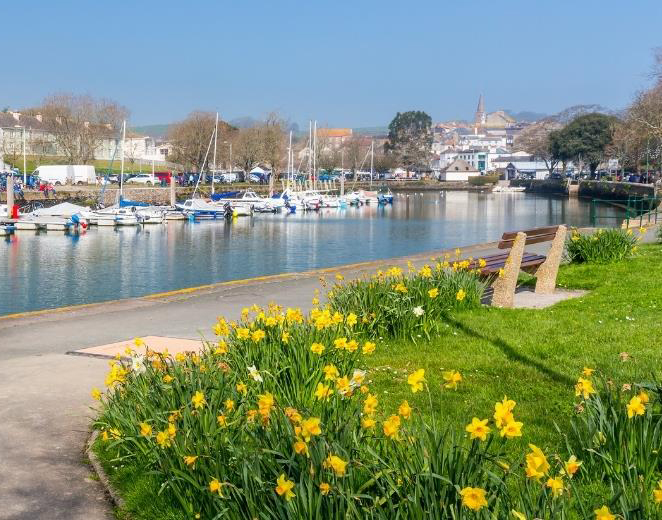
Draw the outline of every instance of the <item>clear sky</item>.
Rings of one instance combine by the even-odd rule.
[[[22,1],[0,0],[3,28],[0,91],[0,105],[18,108],[35,105],[48,94],[65,91],[112,98],[129,107],[132,124],[166,123],[181,118],[194,109],[219,111],[224,120],[242,116],[260,117],[272,110],[303,125],[310,117],[330,126],[379,126],[388,124],[395,112],[414,109],[426,110],[434,120],[472,118],[480,92],[484,92],[487,111],[503,108],[553,113],[574,104],[597,103],[617,110],[627,105],[633,94],[647,84],[653,46],[662,46],[662,0],[519,0],[427,1],[319,0],[149,1],[42,0]]]

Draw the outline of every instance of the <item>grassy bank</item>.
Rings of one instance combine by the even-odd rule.
[[[662,297],[662,246],[641,246],[635,258],[611,265],[575,265],[562,267],[559,277],[559,286],[590,291],[583,296],[542,310],[522,310],[483,308],[447,310],[445,325],[428,340],[379,342],[374,355],[365,358],[368,368],[368,385],[379,401],[379,409],[388,414],[407,399],[417,416],[429,421],[434,418],[462,435],[472,417],[492,418],[494,403],[506,396],[516,401],[516,418],[523,423],[522,437],[516,437],[503,444],[502,456],[507,457],[519,471],[528,443],[535,443],[552,459],[551,454],[561,451],[577,404],[574,386],[585,367],[595,369],[594,380],[610,379],[612,388],[652,379],[652,371],[659,366],[660,308]],[[160,494],[160,474],[149,473],[130,459],[116,459],[122,443],[135,443],[143,449],[151,444],[129,432],[145,414],[138,413],[117,436],[117,440],[98,444],[97,448],[114,482],[124,495],[132,518],[185,518],[175,497],[167,490]],[[555,515],[553,507],[543,518],[594,518],[592,510],[611,500],[615,493],[587,474],[580,484],[590,515],[575,512]],[[267,445],[292,474],[300,459],[276,446],[278,434]],[[192,433],[175,444],[190,442],[206,408],[194,410],[181,423]],[[186,376],[190,390],[200,384],[194,363],[173,374],[176,382]],[[428,391],[412,393],[407,376],[423,368]],[[457,370],[463,376],[456,389],[443,388],[446,370]],[[210,465],[201,458],[195,472],[172,470],[177,479],[195,478]],[[539,487],[527,482],[519,488],[522,497],[541,496]],[[454,511],[455,518],[488,518],[486,510],[475,514],[464,509]],[[273,493],[258,500],[274,508],[287,503]],[[388,444],[387,461],[398,458],[402,444]],[[306,479],[290,475],[296,483],[297,497],[304,497]],[[334,430],[336,450],[352,443]],[[522,505],[519,498],[499,513],[498,518],[509,518],[509,508]],[[315,402],[309,403],[310,409],[321,414],[328,412]],[[324,430],[332,428],[332,417],[323,417]],[[649,513],[639,511],[633,518],[657,518]],[[229,375],[237,368],[245,370],[245,363],[238,368],[228,359]],[[268,517],[284,517],[287,510],[276,510]],[[185,454],[200,454],[194,447],[187,445]],[[340,400],[334,402],[341,414],[346,409]],[[493,483],[491,477],[481,482],[488,490]],[[392,490],[394,503],[405,499]],[[358,442],[351,457],[360,458]],[[347,485],[361,468],[356,464]],[[211,405],[212,389],[206,388],[205,393]],[[476,485],[481,477],[478,473],[471,476]],[[496,488],[492,488],[489,496],[497,496]],[[463,477],[455,475],[454,482],[459,483]],[[185,393],[179,403],[191,397]],[[273,417],[273,429],[280,424]],[[175,464],[178,457],[173,457],[168,464]],[[474,440],[471,450],[481,444]],[[311,441],[311,454],[317,445]],[[202,485],[199,493],[208,493]],[[375,480],[385,479],[381,473]],[[370,438],[364,441],[372,447]]]

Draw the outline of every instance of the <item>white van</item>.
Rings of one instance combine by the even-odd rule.
[[[38,176],[42,183],[50,183],[56,185],[63,185],[68,183],[81,185],[86,184],[96,184],[97,180],[94,166],[90,165],[47,165],[40,166],[35,170],[33,174]]]

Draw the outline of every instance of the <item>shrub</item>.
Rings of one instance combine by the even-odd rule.
[[[631,229],[626,230],[616,229],[599,230],[589,235],[580,234],[577,230],[573,230],[566,244],[566,250],[570,260],[577,263],[600,263],[605,264],[620,261],[630,256],[636,251],[637,243],[647,230],[641,227],[636,236]]]
[[[349,309],[356,313],[358,322],[357,327],[369,336],[387,338],[407,338],[415,341],[423,336],[427,339],[442,326],[445,314],[451,310],[473,308],[479,306],[487,284],[475,271],[467,269],[473,259],[451,262],[448,254],[446,259],[436,261],[434,267],[425,265],[417,271],[409,264],[408,273],[397,267],[343,284],[338,282],[327,295],[331,308],[339,312]]]
[[[470,185],[478,186],[482,186],[488,184],[496,184],[499,179],[499,174],[489,175],[471,176],[468,181]]]

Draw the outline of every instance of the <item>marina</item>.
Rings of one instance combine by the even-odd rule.
[[[556,198],[523,193],[499,194],[471,192],[429,192],[425,193],[396,193],[392,204],[349,205],[303,212],[256,213],[251,217],[172,221],[165,218],[161,224],[117,225],[110,213],[107,226],[98,220],[98,225],[65,232],[40,229],[16,230],[0,240],[0,261],[4,267],[0,272],[0,315],[19,312],[132,297],[222,281],[317,268],[459,247],[467,244],[488,242],[498,238],[503,231],[524,226],[542,226],[563,223],[573,226],[587,226],[590,222],[590,203],[579,199]],[[622,210],[607,206],[603,211],[612,215],[615,223]]]

